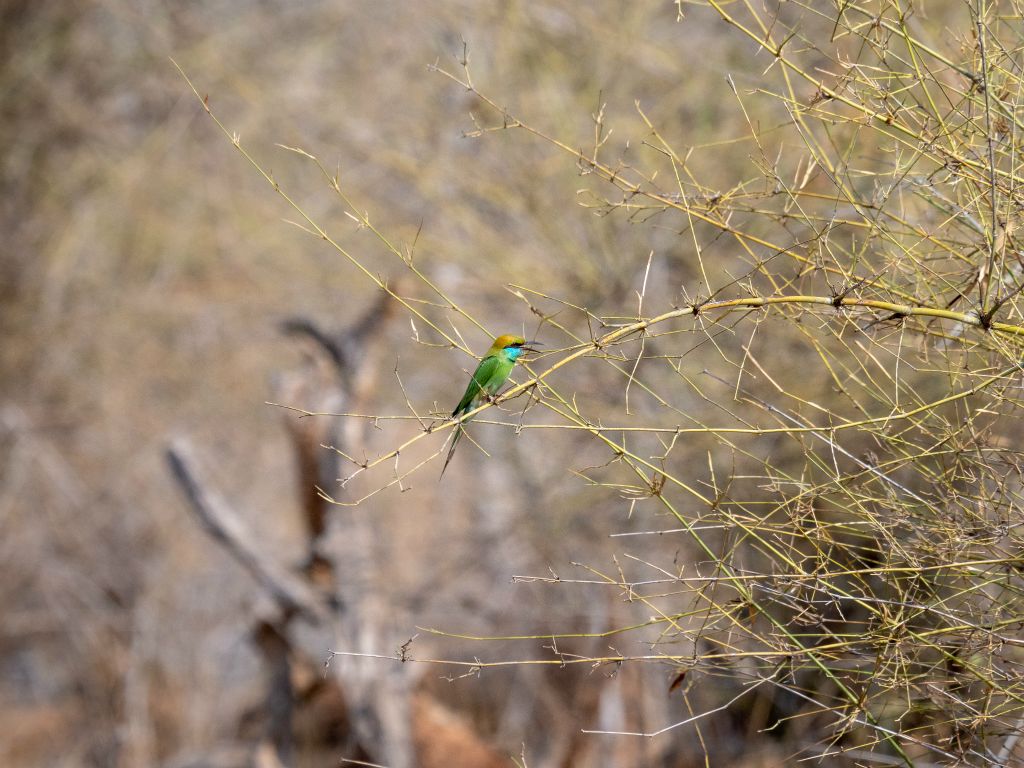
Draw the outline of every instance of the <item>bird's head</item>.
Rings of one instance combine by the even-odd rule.
[[[540,343],[535,341],[528,341],[523,337],[510,334],[506,334],[496,338],[488,354],[496,354],[503,351],[514,360],[524,351],[533,352],[539,351],[528,345]]]

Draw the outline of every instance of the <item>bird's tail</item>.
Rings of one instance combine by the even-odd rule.
[[[439,480],[442,478],[445,471],[452,458],[456,447],[464,431],[463,425],[461,423],[456,426],[452,440]]]

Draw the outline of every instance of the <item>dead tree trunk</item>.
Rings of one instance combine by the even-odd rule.
[[[335,507],[318,489],[333,490],[343,469],[336,447],[348,455],[360,455],[369,448],[367,420],[287,415],[285,422],[295,457],[299,505],[306,533],[306,553],[295,573],[260,548],[240,513],[203,482],[193,447],[184,439],[173,440],[167,452],[170,469],[203,529],[252,575],[271,598],[276,610],[256,618],[251,634],[267,669],[268,688],[258,719],[263,723],[260,744],[252,759],[253,768],[314,764],[303,756],[295,735],[311,718],[335,736],[323,765],[337,765],[340,758],[386,765],[390,768],[495,768],[507,759],[474,734],[468,726],[422,691],[416,694],[409,665],[388,665],[359,655],[398,649],[408,624],[384,598],[381,546],[383,536],[370,509]],[[303,367],[277,375],[274,399],[317,413],[372,412],[380,371],[386,368],[381,337],[396,309],[390,295],[384,294],[353,325],[341,332],[329,333],[307,318],[294,318],[282,324],[285,332],[310,344]],[[356,654],[332,658],[327,680],[317,673],[331,648]],[[323,629],[312,648],[308,631],[296,632],[298,622]]]

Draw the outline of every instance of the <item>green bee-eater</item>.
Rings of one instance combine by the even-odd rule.
[[[540,343],[535,341],[528,342],[523,337],[507,334],[496,338],[488,352],[481,360],[469,383],[461,400],[452,412],[452,416],[456,418],[477,408],[496,395],[509,376],[517,360],[524,351],[534,352],[539,351],[527,345]],[[452,441],[441,475],[443,475],[464,431],[464,427],[461,423],[456,426]]]

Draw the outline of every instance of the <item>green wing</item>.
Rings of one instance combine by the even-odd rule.
[[[452,417],[457,417],[473,409],[480,404],[478,400],[482,392],[493,395],[507,379],[515,362],[501,355],[488,355],[479,363],[461,400],[452,413]],[[456,447],[465,430],[464,425],[460,423],[456,425],[447,457],[441,473],[442,477],[454,453]]]
[[[473,375],[461,400],[452,413],[453,417],[472,409],[474,401],[479,395],[482,389],[488,387],[500,366],[500,359],[496,356],[488,356],[481,361]]]

